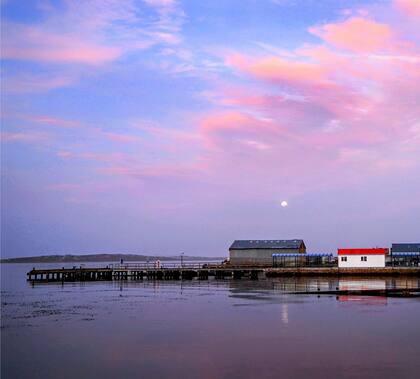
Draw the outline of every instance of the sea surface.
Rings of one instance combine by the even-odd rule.
[[[410,287],[420,287],[419,278],[356,278],[341,280],[334,278],[293,278],[249,280],[130,281],[31,284],[26,281],[26,273],[34,264],[2,264],[1,272],[1,378],[224,378],[420,378],[420,298],[399,298],[293,294],[289,292],[311,289]]]

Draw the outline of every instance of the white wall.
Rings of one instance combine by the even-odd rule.
[[[385,267],[385,255],[338,255],[338,264],[339,268],[352,267],[360,268],[367,267]],[[362,261],[361,258],[362,256],[367,257],[367,261]],[[347,257],[347,261],[342,261],[341,257]]]

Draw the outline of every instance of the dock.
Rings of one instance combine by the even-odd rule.
[[[33,269],[27,273],[27,280],[33,282],[57,282],[80,281],[121,280],[141,280],[145,279],[156,280],[190,280],[196,278],[200,280],[206,280],[212,277],[216,279],[225,279],[229,278],[238,279],[245,278],[257,280],[260,274],[269,277],[298,276],[420,276],[420,267],[395,267],[373,268],[349,268],[327,267],[306,267],[276,268],[260,266],[235,266],[210,262],[180,265],[172,264],[157,268],[148,264],[131,263],[125,264],[111,264],[102,268],[89,268],[82,266],[69,268],[43,269]]]
[[[33,269],[27,273],[28,279],[30,281],[42,282],[57,281],[85,281],[108,280],[112,280],[113,276],[113,270],[107,267],[105,268],[88,268],[80,267],[66,268],[62,268],[52,269]]]
[[[378,268],[340,268],[336,266],[334,267],[301,267],[279,268],[266,268],[264,271],[267,277],[298,276],[420,276],[420,266],[406,267],[392,267],[390,266]]]
[[[228,267],[212,262],[207,263],[200,263],[180,265],[166,265],[158,268],[147,264],[127,263],[129,264],[112,264],[102,268],[88,268],[83,266],[70,268],[44,269],[33,269],[27,273],[27,280],[33,282],[58,282],[81,281],[118,280],[141,280],[145,279],[158,280],[190,280],[194,278],[206,280],[210,277],[217,279],[225,279],[230,278],[239,279],[243,278],[258,279],[258,275],[265,270],[260,267]]]

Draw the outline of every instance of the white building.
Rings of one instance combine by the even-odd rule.
[[[366,249],[360,248],[362,249],[338,249],[338,268],[375,268],[385,267],[385,258],[388,253],[388,248],[376,248]]]

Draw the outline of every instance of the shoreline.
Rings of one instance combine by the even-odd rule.
[[[150,256],[145,256],[141,255],[135,256],[115,255],[103,256],[82,256],[71,255],[67,256],[62,256],[46,257],[42,256],[38,257],[16,258],[3,258],[0,260],[0,264],[41,264],[82,263],[119,263],[122,258],[125,263],[144,263],[159,260],[163,262],[178,262],[182,259],[180,257]],[[210,257],[188,256],[184,256],[183,261],[204,262],[219,262],[224,260],[226,258],[220,257]]]

